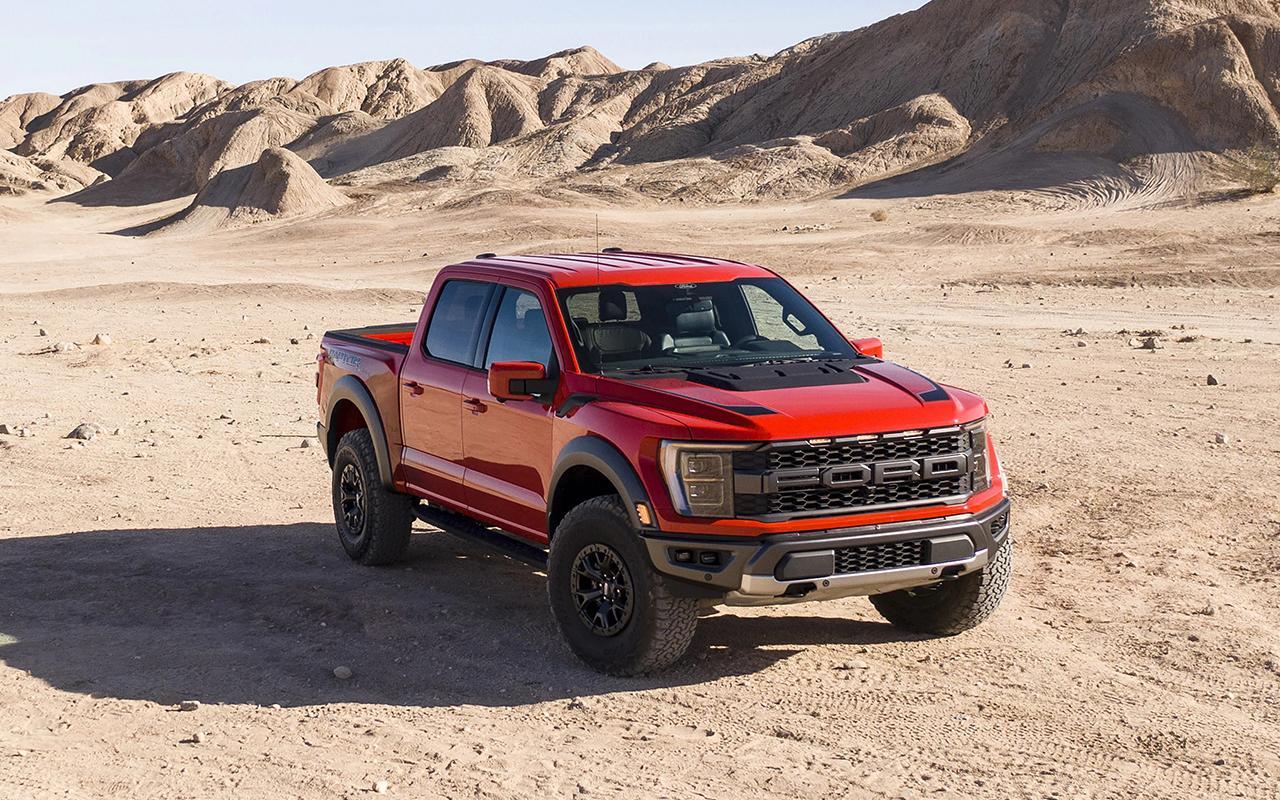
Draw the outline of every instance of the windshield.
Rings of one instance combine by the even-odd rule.
[[[858,355],[846,339],[798,292],[780,278],[752,278],[725,282],[644,286],[616,285],[561,290],[559,296],[581,367],[588,372],[660,371],[784,361],[853,358]]]

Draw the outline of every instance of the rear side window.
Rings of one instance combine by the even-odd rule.
[[[495,362],[526,361],[539,363],[550,368],[552,359],[552,344],[543,308],[537,297],[530,292],[509,288],[505,292],[494,322],[485,363],[486,369]]]
[[[440,359],[466,365],[472,364],[484,309],[492,288],[491,284],[459,280],[451,280],[444,285],[432,313],[424,344],[429,356]]]
[[[578,324],[597,324],[603,321],[600,316],[600,290],[589,290],[568,295],[565,304],[570,317]],[[642,319],[635,292],[630,290],[614,287],[614,296],[625,303],[625,316],[619,318],[616,311],[611,317],[619,321],[636,322]]]

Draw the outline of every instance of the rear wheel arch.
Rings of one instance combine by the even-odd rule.
[[[616,495],[621,498],[632,524],[638,531],[642,526],[635,510],[636,503],[649,503],[648,495],[634,468],[626,457],[614,445],[599,437],[587,435],[571,441],[562,450],[557,460],[550,486],[548,509],[548,535],[554,536],[556,528],[567,513],[581,503],[596,497]]]
[[[376,456],[380,480],[386,488],[393,488],[392,469],[384,426],[377,405],[365,384],[353,375],[346,375],[338,380],[330,394],[328,411],[325,417],[327,426],[326,435],[326,449],[332,466],[337,444],[346,433],[362,428],[369,429]]]

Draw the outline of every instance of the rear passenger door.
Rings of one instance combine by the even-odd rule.
[[[529,361],[544,364],[549,378],[558,376],[559,362],[549,328],[544,303],[532,288],[509,286],[499,288],[491,321],[483,333],[477,364],[483,368],[468,375],[463,388],[462,428],[465,455],[467,500],[474,514],[540,543],[546,543],[547,486],[550,478],[554,414],[549,400],[519,400],[499,401],[488,392],[488,365],[502,361]]]
[[[488,282],[457,278],[444,283],[438,293],[419,346],[411,349],[402,368],[399,387],[405,480],[415,492],[454,510],[465,510],[463,433],[462,428],[462,394],[464,383],[477,371],[476,362],[481,328],[496,286]]]

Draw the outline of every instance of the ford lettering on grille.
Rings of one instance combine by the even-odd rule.
[[[969,494],[976,463],[967,433],[954,429],[950,430],[773,446],[735,456],[735,505],[738,516],[757,517],[827,515],[878,508],[951,502]]]
[[[928,481],[967,475],[970,470],[970,456],[962,453],[928,458],[833,466],[825,468],[807,468],[775,471],[764,475],[763,486],[765,494],[784,490],[822,487],[831,488],[849,488],[912,481]]]

